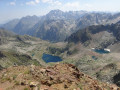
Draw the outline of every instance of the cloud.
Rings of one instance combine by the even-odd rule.
[[[48,3],[52,2],[52,0],[42,0],[43,3]]]
[[[79,2],[76,2],[70,3],[69,2],[65,4],[65,7],[70,7],[71,8],[72,7],[77,8],[81,7],[80,6]]]
[[[30,2],[26,2],[26,5],[35,5],[35,2],[33,1],[28,1]]]
[[[57,5],[62,5],[62,3],[58,1],[55,1],[54,4]]]
[[[40,1],[41,0],[35,0],[35,2],[37,5]]]
[[[60,1],[56,0],[41,0],[41,2],[45,4],[49,4],[53,6],[54,5],[61,5],[62,3]],[[35,5],[40,3],[40,0],[32,0],[28,2],[26,2],[26,5]]]
[[[86,4],[83,6],[90,7],[88,8],[94,7],[90,4]]]
[[[67,11],[74,10],[72,11],[80,10],[82,6],[81,5],[79,2],[69,2],[67,3],[66,3],[62,5],[61,5],[60,9],[63,11]]]
[[[51,5],[60,5],[63,4],[59,1],[55,0],[42,0],[43,3],[47,3]]]
[[[32,1],[26,2],[26,5],[35,5],[40,3],[40,0],[36,0]]]
[[[9,5],[15,6],[16,4],[16,2],[10,2]]]

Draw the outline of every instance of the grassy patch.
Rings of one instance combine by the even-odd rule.
[[[29,90],[29,88],[24,88],[24,90]]]
[[[78,87],[81,89],[79,90],[83,90],[83,88],[81,84],[78,84]]]

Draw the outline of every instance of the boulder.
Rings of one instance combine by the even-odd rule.
[[[29,86],[32,87],[38,87],[36,86],[40,83],[38,82],[30,82]]]

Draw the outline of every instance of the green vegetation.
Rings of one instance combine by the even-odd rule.
[[[16,80],[14,81],[15,85],[20,85],[20,82]]]
[[[29,90],[29,88],[24,88],[24,90]]]
[[[58,55],[65,52],[67,50],[68,50],[69,47],[63,48],[50,47],[47,48],[47,50],[52,54],[54,54]]]
[[[56,47],[58,46],[48,47],[47,50],[48,50],[50,54],[61,55],[63,53],[67,52],[67,55],[72,55],[77,53],[78,51],[78,49],[76,48],[71,49],[72,46],[73,48],[74,44],[75,43],[68,43],[67,45],[61,48]]]
[[[30,70],[27,70],[23,73],[26,74],[30,74]]]
[[[72,55],[77,53],[79,51],[75,48],[74,50],[68,50],[67,53],[68,55]]]
[[[81,83],[79,85],[78,83],[78,87],[81,89],[79,90],[83,90]]]
[[[15,80],[17,76],[18,75],[14,75],[13,78],[13,80]]]
[[[40,64],[37,60],[33,59],[28,55],[24,54],[20,54],[20,52],[18,55],[17,51],[15,54],[15,52],[5,51],[1,51],[5,57],[3,57],[0,61],[0,65],[4,67],[8,67],[12,65],[28,65],[32,64],[36,65],[40,65]],[[3,61],[4,58],[4,63]]]

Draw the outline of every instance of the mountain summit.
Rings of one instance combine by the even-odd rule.
[[[117,86],[104,83],[103,83],[99,81],[95,80],[81,72],[74,66],[71,64],[58,64],[52,67],[47,67],[45,68],[37,66],[32,65],[30,66],[25,67],[25,66],[10,67],[10,68],[2,70],[0,73],[0,88],[5,89],[14,90],[18,89],[21,90],[32,90],[30,89],[37,90],[57,90],[90,90],[88,89],[95,90],[120,90]]]

